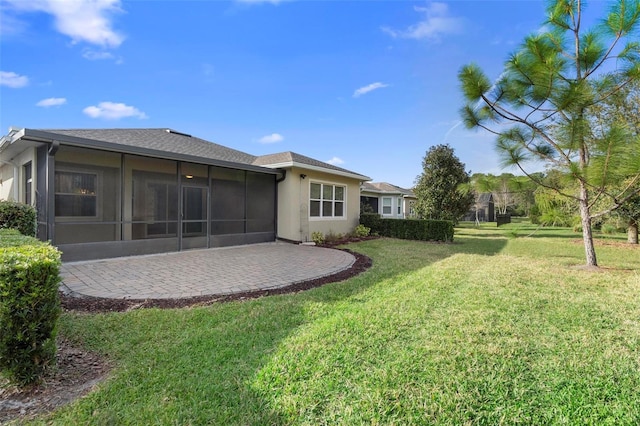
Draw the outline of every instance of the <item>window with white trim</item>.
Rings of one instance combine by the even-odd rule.
[[[397,215],[400,216],[402,215],[403,199],[399,197],[397,200]]]
[[[310,217],[321,217],[325,218],[338,217],[344,217],[345,213],[345,199],[346,187],[337,185],[316,183],[310,183]]]
[[[382,200],[382,214],[385,215],[391,215],[392,213],[392,198],[390,197],[383,197]]]

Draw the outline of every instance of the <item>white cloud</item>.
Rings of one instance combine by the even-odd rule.
[[[344,164],[344,162],[341,158],[337,157],[334,156],[334,157],[327,161],[325,162],[332,165],[340,165]]]
[[[376,82],[360,88],[354,91],[353,97],[356,98],[361,96],[372,91],[382,88],[388,87],[388,84],[385,84],[380,82]]]
[[[23,76],[12,72],[0,71],[0,86],[6,86],[12,88],[19,88],[27,86],[29,84],[29,80],[27,76]]]
[[[36,106],[43,107],[48,108],[46,107],[59,106],[65,104],[67,102],[66,98],[46,98],[36,103]]]
[[[284,140],[284,138],[281,134],[275,133],[270,134],[272,135],[268,135],[261,137],[258,141],[259,143],[266,144],[276,143],[280,142]]]
[[[84,108],[83,112],[87,115],[93,118],[101,118],[109,120],[115,120],[128,117],[136,117],[140,119],[144,119],[148,118],[146,114],[136,108],[122,103],[102,102],[95,106],[91,106]]]
[[[17,12],[44,12],[53,16],[56,30],[65,35],[69,36],[75,43],[84,42],[105,47],[118,47],[124,40],[124,36],[112,28],[111,18],[113,13],[122,12],[120,5],[120,0],[4,0]]]
[[[424,7],[414,7],[415,11],[425,15],[424,19],[414,24],[403,30],[398,30],[387,27],[381,27],[383,31],[395,38],[424,39],[437,42],[442,35],[462,33],[464,21],[462,18],[454,17],[449,15],[448,5],[445,3],[433,2]]]

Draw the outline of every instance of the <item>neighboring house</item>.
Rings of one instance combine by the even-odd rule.
[[[293,153],[255,156],[169,129],[89,129],[55,130],[12,129],[0,141],[0,198],[34,204],[38,212],[38,238],[52,242],[62,250],[64,260],[81,260],[273,241],[278,237],[295,241],[309,241],[313,231],[343,233],[350,232],[358,223],[359,184],[368,177]]]
[[[481,193],[476,196],[475,202],[471,210],[464,216],[463,220],[466,221],[491,222],[495,222],[495,211],[493,197],[492,193]]]
[[[360,201],[364,208],[368,208],[372,211],[379,214],[385,218],[395,218],[399,219],[416,217],[413,209],[414,204],[417,199],[412,191],[384,182],[375,183],[371,182],[362,182],[360,194]]]

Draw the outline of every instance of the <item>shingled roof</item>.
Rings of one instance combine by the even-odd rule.
[[[29,141],[51,143],[55,141],[68,145],[108,150],[185,161],[198,162],[229,167],[237,167],[249,170],[257,170],[272,169],[275,174],[276,169],[295,166],[312,170],[314,169],[365,181],[370,180],[369,177],[293,152],[285,152],[260,156],[256,156],[170,129],[162,128],[139,128],[135,129],[13,129],[9,135],[2,138],[3,150],[19,139],[25,139]]]
[[[361,189],[364,191],[380,193],[384,193],[399,194],[410,196],[414,196],[414,194],[411,190],[405,189],[389,183],[385,182],[366,182],[362,184]]]
[[[166,152],[209,159],[251,165],[256,158],[255,156],[195,137],[169,129],[157,128],[142,128],[138,129],[61,129],[41,130],[45,132],[77,138],[91,140],[112,144],[149,150]]]
[[[294,152],[289,151],[279,153],[260,156],[255,159],[253,164],[258,166],[273,167],[279,167],[296,166],[301,167],[310,166],[310,168],[328,169],[342,175],[354,177],[363,180],[370,180],[370,178],[368,177],[343,168],[302,155]]]

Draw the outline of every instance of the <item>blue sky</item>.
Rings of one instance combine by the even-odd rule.
[[[0,132],[5,135],[10,126],[44,129],[63,128],[171,128],[256,155],[292,150],[398,186],[411,187],[421,170],[421,161],[430,146],[448,142],[470,172],[501,172],[490,135],[456,126],[463,101],[456,76],[460,68],[471,61],[479,64],[492,79],[500,74],[504,61],[526,35],[539,29],[545,18],[543,1],[452,1],[448,2],[259,0],[230,1],[0,0]],[[598,16],[605,7],[604,2],[591,1],[588,16]]]

